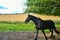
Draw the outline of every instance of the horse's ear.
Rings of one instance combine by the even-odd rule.
[[[28,16],[30,16],[29,13]]]
[[[29,13],[28,16],[31,16]]]
[[[29,14],[28,15],[29,17]]]

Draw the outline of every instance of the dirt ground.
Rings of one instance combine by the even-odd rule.
[[[35,36],[36,36],[36,32],[0,32],[0,40],[34,40]],[[38,40],[45,40],[44,36],[41,31],[40,33],[39,31]],[[58,34],[54,33],[56,40],[60,40],[60,34]],[[48,40],[52,40],[49,38],[49,35],[51,34],[47,33],[46,34],[48,38]]]

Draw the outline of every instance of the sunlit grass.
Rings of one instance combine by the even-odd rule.
[[[13,14],[9,15],[11,14],[5,15],[7,14],[3,15],[5,14],[1,15],[0,16],[0,21],[13,21],[11,22],[17,21],[24,22],[25,20],[28,16],[29,15],[25,13],[23,14]],[[59,21],[60,20],[60,16],[56,16],[48,15],[44,15],[36,13],[34,14],[30,14],[34,16],[35,16],[44,20],[48,20]]]

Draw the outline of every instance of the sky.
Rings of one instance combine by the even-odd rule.
[[[26,0],[0,0],[0,14],[5,14],[18,13],[23,13],[26,8],[24,5],[24,2],[25,4]]]

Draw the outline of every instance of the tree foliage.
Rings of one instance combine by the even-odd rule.
[[[60,15],[60,0],[27,0],[26,4],[27,8],[25,12],[28,13],[37,13],[42,14],[55,15]]]

